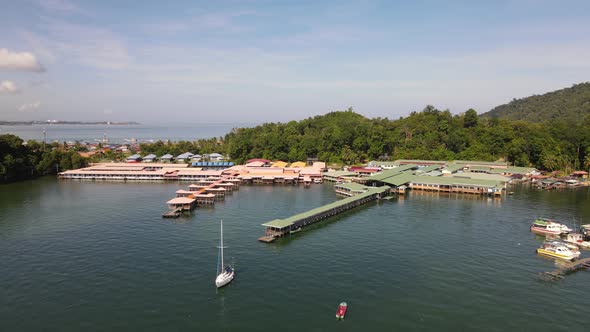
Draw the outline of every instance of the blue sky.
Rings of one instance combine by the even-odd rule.
[[[170,122],[211,123],[253,123],[296,120],[352,106],[357,112],[369,117],[397,118],[422,109],[427,103],[458,114],[471,107],[481,113],[512,99],[546,92],[590,80],[590,1],[493,1],[134,1],[0,0],[0,100],[0,120],[42,120],[49,119],[135,121],[146,123]]]

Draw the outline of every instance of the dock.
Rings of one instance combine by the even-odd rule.
[[[539,277],[544,280],[549,281],[554,281],[563,279],[566,275],[582,269],[590,269],[590,258],[585,258],[573,262],[567,263],[561,267],[555,270],[541,273],[539,273]]]
[[[176,218],[180,217],[182,210],[182,208],[177,208],[172,210],[171,210],[167,212],[162,215],[163,218]]]
[[[264,236],[257,239],[262,242],[271,242],[278,238],[286,235],[322,220],[336,215],[374,200],[383,198],[389,194],[391,188],[387,186],[368,188],[365,192],[349,197],[337,201],[284,219],[276,219],[261,225],[266,227]]]

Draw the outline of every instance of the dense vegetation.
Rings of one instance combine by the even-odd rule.
[[[556,120],[574,123],[582,121],[584,117],[590,115],[590,83],[581,83],[571,87],[551,92],[541,95],[536,95],[520,99],[515,99],[509,103],[498,106],[486,113],[482,114],[482,117],[495,117],[513,120],[524,120],[530,122],[552,122]]]
[[[550,124],[533,123],[492,118],[479,118],[476,111],[471,109],[460,115],[452,115],[448,110],[440,111],[428,105],[422,112],[413,112],[408,117],[395,120],[384,118],[368,119],[352,111],[334,112],[296,122],[282,123],[268,123],[252,128],[237,128],[225,136],[224,148],[234,161],[242,162],[250,158],[258,157],[288,161],[303,160],[308,157],[317,157],[323,161],[353,164],[377,158],[401,159],[474,160],[505,160],[517,166],[531,166],[545,170],[562,170],[567,172],[576,169],[590,167],[590,115],[575,124],[569,124],[564,121],[556,121]]]
[[[45,146],[35,141],[28,141],[26,146],[21,138],[7,133],[6,135],[0,135],[0,183],[22,180],[42,175],[55,174],[59,171],[67,169],[79,168],[86,165],[86,160],[79,155],[75,150],[66,151],[63,146],[58,143],[49,144]]]

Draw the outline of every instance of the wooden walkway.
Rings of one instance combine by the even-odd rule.
[[[162,215],[163,218],[176,218],[180,217],[182,210],[182,208],[177,208],[172,210],[171,210],[167,212]]]
[[[381,187],[371,187],[365,192],[333,202],[328,204],[290,217],[285,219],[276,219],[261,225],[266,227],[264,236],[260,237],[259,241],[268,243],[274,241],[276,238],[284,236],[294,231],[298,231],[302,228],[325,219],[339,214],[343,212],[362,205],[370,201],[384,197],[389,193],[390,187],[385,186]]]
[[[540,278],[549,281],[562,280],[567,274],[583,269],[590,269],[590,258],[583,258],[585,259],[578,260],[570,263],[566,263],[565,265],[555,270],[541,273],[539,273]]]

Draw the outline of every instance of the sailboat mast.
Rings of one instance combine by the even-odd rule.
[[[221,270],[223,271],[225,267],[224,264],[223,244],[223,223],[221,219],[221,252]]]

